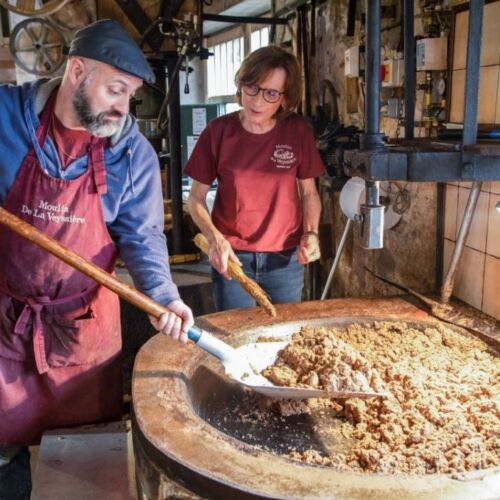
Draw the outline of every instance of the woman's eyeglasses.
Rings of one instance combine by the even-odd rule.
[[[254,97],[260,92],[262,92],[263,97],[266,102],[271,103],[276,103],[285,92],[280,92],[274,89],[270,89],[262,88],[257,85],[243,85],[242,88],[246,95]]]

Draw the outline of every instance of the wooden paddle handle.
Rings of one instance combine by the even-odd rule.
[[[153,317],[158,318],[164,313],[170,313],[168,309],[134,288],[122,282],[101,268],[90,262],[37,229],[1,207],[0,208],[0,223],[4,225],[17,234],[28,240],[62,260],[70,266],[96,281],[99,284],[112,291],[125,300]]]
[[[197,247],[201,249],[208,257],[210,250],[210,244],[206,238],[201,232],[195,235],[193,240]],[[228,274],[232,277],[236,279],[237,276],[242,276],[246,277],[243,272],[242,268],[237,263],[230,259],[228,261]]]
[[[230,259],[228,261],[228,274],[238,282],[256,301],[266,312],[266,313],[272,317],[276,317],[276,311],[274,306],[269,299],[265,291],[260,286],[260,285],[246,275],[239,264]],[[193,240],[196,245],[207,255],[209,255],[210,245],[207,239],[202,233],[198,233]]]

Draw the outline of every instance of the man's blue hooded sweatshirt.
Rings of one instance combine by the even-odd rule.
[[[107,191],[101,198],[104,217],[110,234],[118,248],[119,255],[123,259],[136,287],[164,306],[180,296],[171,278],[165,237],[163,232],[164,216],[159,164],[156,153],[145,137],[140,133],[135,119],[129,114],[121,128],[111,139],[109,148],[105,149],[104,158],[106,167]],[[63,170],[53,141],[48,137],[42,151],[36,139],[35,132],[39,124],[39,115],[53,90],[60,84],[60,78],[27,83],[22,86],[0,85],[0,206],[4,202],[30,146],[33,145],[41,165],[48,175],[58,178],[73,179],[84,173],[87,167],[87,156],[75,160]]]

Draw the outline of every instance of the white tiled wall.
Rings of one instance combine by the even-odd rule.
[[[500,20],[500,2],[498,0],[484,5],[483,26],[483,32],[481,52],[478,112],[478,123],[483,124],[500,124],[500,31],[498,27]],[[453,45],[450,111],[450,122],[463,123],[464,109],[465,74],[468,31],[468,22],[469,14],[467,10],[457,14],[455,20],[455,28]]]
[[[500,320],[500,214],[496,209],[496,204],[500,202],[500,182],[488,182],[483,185],[472,221],[470,230],[457,272],[453,294],[465,302]],[[447,184],[446,189],[444,244],[444,275],[446,275],[462,219],[465,207],[470,191],[470,183]]]
[[[500,279],[499,281],[500,273],[500,259],[486,254],[485,263],[484,297],[482,308],[484,312],[498,319],[500,318]]]
[[[453,294],[467,303],[500,320],[500,214],[495,207],[500,200],[500,182],[484,182],[482,188],[462,257],[456,275]],[[498,27],[500,20],[500,0],[488,3],[484,8],[478,112],[478,120],[480,124],[500,124],[500,31]],[[450,121],[462,122],[464,113],[465,72],[468,22],[469,12],[465,11],[456,15],[452,66],[452,90],[450,110]],[[470,183],[450,183],[446,187],[443,270],[446,275],[470,191]]]

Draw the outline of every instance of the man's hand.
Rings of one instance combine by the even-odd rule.
[[[158,332],[171,336],[174,340],[179,340],[184,343],[188,342],[187,332],[194,323],[193,315],[191,310],[181,299],[176,299],[168,304],[167,307],[171,312],[162,314],[159,319],[149,315],[150,322]]]
[[[236,262],[241,266],[241,263],[235,254],[229,242],[224,238],[220,238],[213,241],[210,245],[209,260],[212,266],[227,279],[231,279],[228,273],[228,260],[230,259]]]
[[[321,255],[320,251],[318,234],[314,232],[307,232],[302,235],[299,246],[298,255],[298,259],[301,264],[306,264],[314,261],[319,259]]]

